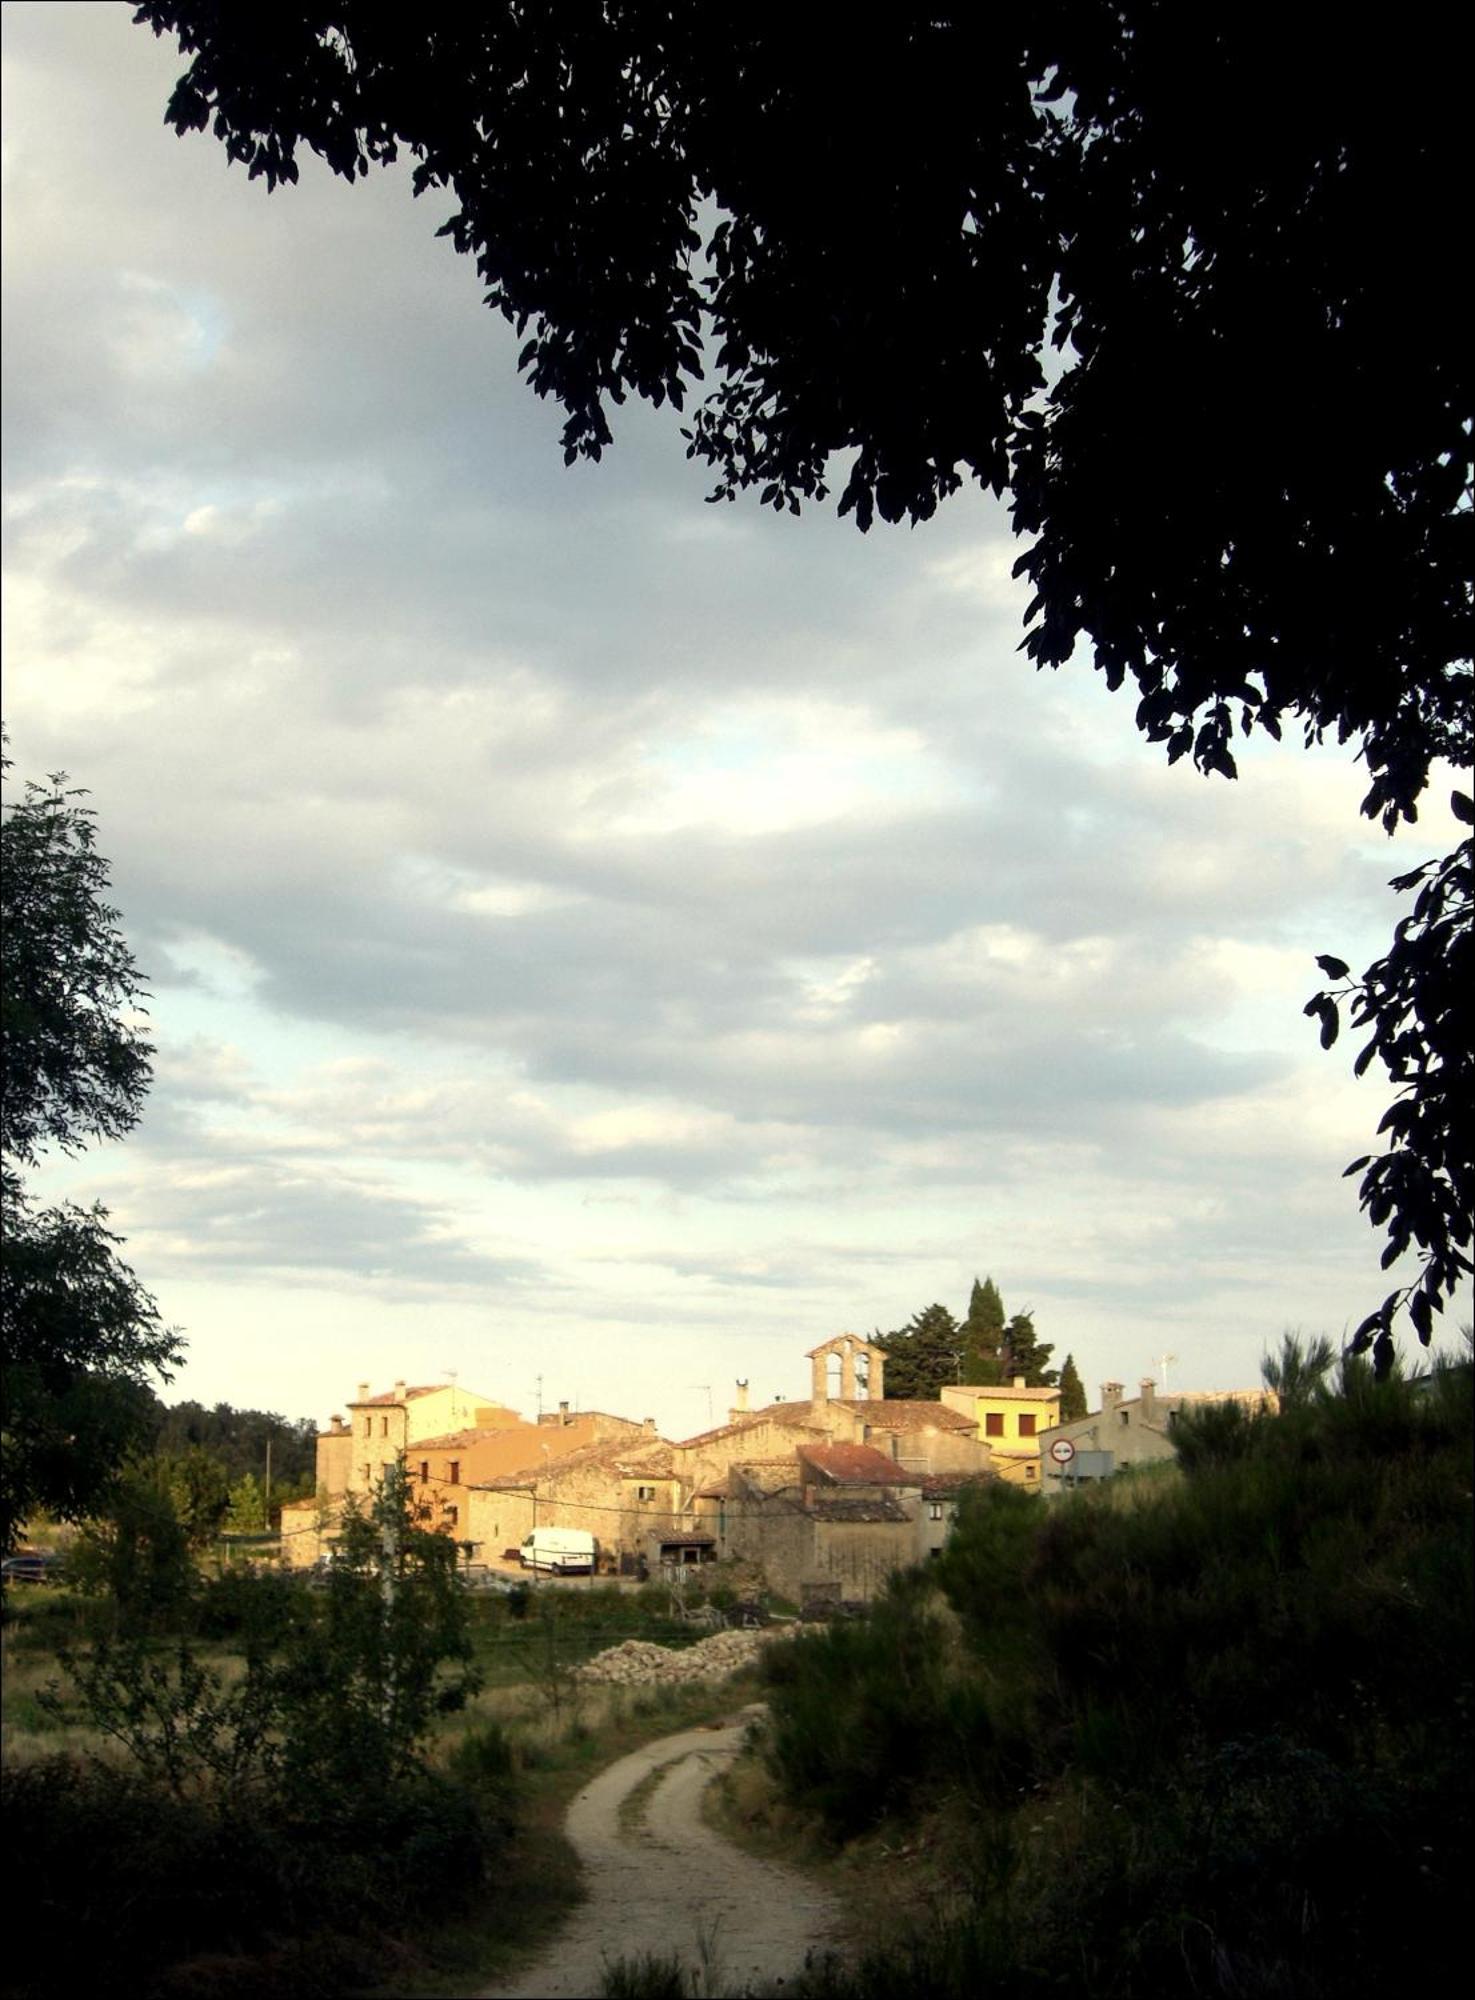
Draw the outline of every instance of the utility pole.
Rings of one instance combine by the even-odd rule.
[[[263,1522],[264,1531],[270,1532],[270,1506],[272,1451],[272,1439],[268,1434],[265,1450],[265,1468]]]

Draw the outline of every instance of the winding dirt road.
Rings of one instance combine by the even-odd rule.
[[[741,1749],[751,1708],[730,1724],[689,1730],[660,1739],[610,1766],[575,1798],[565,1828],[584,1865],[587,1896],[545,1954],[510,1983],[492,1989],[482,2000],[589,2000],[599,1992],[605,1966],[622,1957],[677,1952],[693,1973],[696,1993],[738,1992],[793,1976],[812,1949],[817,1958],[842,1946],[842,1921],[838,1902],[792,1869],[746,1855],[703,1822],[700,1810],[702,1791]]]

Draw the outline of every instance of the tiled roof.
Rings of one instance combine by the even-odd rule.
[[[477,1484],[496,1489],[561,1478],[569,1472],[592,1469],[605,1469],[614,1476],[669,1478],[674,1476],[671,1455],[672,1447],[664,1440],[652,1436],[644,1445],[637,1439],[614,1440],[584,1446],[563,1455],[530,1463]]]
[[[888,1455],[868,1444],[841,1444],[798,1447],[798,1456],[803,1466],[816,1472],[834,1484],[897,1485],[916,1485],[918,1481],[910,1476]]]
[[[797,1403],[777,1403],[744,1414],[736,1420],[677,1442],[678,1450],[702,1446],[736,1435],[769,1421],[799,1425],[813,1429],[818,1428],[811,1423],[812,1407],[809,1402]]]
[[[460,1431],[417,1440],[407,1447],[407,1455],[453,1448],[468,1448],[485,1438],[506,1436],[505,1430],[493,1427],[466,1428]]]
[[[999,1399],[1036,1399],[1053,1396],[1058,1398],[1061,1392],[1058,1386],[1017,1387],[1012,1385],[970,1385],[964,1384],[950,1389],[952,1394]]]
[[[906,1523],[910,1518],[901,1503],[889,1495],[874,1499],[824,1496],[813,1501],[808,1511],[817,1520],[835,1523]]]
[[[349,1402],[348,1408],[362,1408],[385,1405],[391,1406],[398,1405],[401,1400],[407,1402],[418,1397],[434,1393],[436,1389],[450,1386],[443,1384],[407,1388],[402,1399],[393,1391],[382,1392],[363,1399],[355,1399]]]
[[[930,1500],[954,1498],[970,1487],[989,1483],[996,1475],[991,1473],[969,1472],[956,1472],[925,1476],[921,1483],[923,1497]]]
[[[874,1429],[903,1432],[931,1428],[948,1431],[971,1430],[974,1426],[971,1418],[936,1401],[917,1399],[846,1399],[841,1406],[863,1417]]]

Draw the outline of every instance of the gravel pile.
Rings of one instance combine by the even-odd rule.
[[[623,1685],[671,1684],[724,1679],[752,1662],[765,1642],[778,1635],[774,1630],[735,1629],[718,1632],[684,1649],[673,1649],[637,1639],[628,1640],[597,1655],[576,1671],[580,1679],[590,1682]]]

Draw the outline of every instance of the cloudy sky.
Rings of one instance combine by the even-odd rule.
[[[557,416],[517,382],[513,341],[400,173],[349,188],[306,159],[300,185],[268,196],[204,137],[176,140],[161,115],[180,58],[113,5],[5,6],[5,707],[19,776],[63,769],[91,790],[128,935],[152,982],[157,1081],[138,1132],[49,1173],[47,1190],[103,1199],[190,1356],[170,1393],[326,1417],[364,1381],[458,1379],[526,1410],[564,1398],[695,1431],[745,1376],[757,1398],[802,1390],[805,1348],[841,1329],[889,1328],[988,1272],[1092,1382],[1169,1367],[1178,1388],[1246,1383],[1285,1326],[1339,1334],[1387,1288],[1342,1164],[1367,1148],[1386,1095],[1300,1017],[1322,950],[1367,963],[1395,918],[1386,878],[1448,844],[1442,806],[1394,845],[1357,816],[1361,774],[1347,753],[1254,747],[1235,786],[1167,767],[1084,663],[1041,677],[1017,653],[1022,604],[1004,512],[984,495],[955,501],[920,531],[709,506],[670,416],[628,409],[603,466],[562,467]]]

